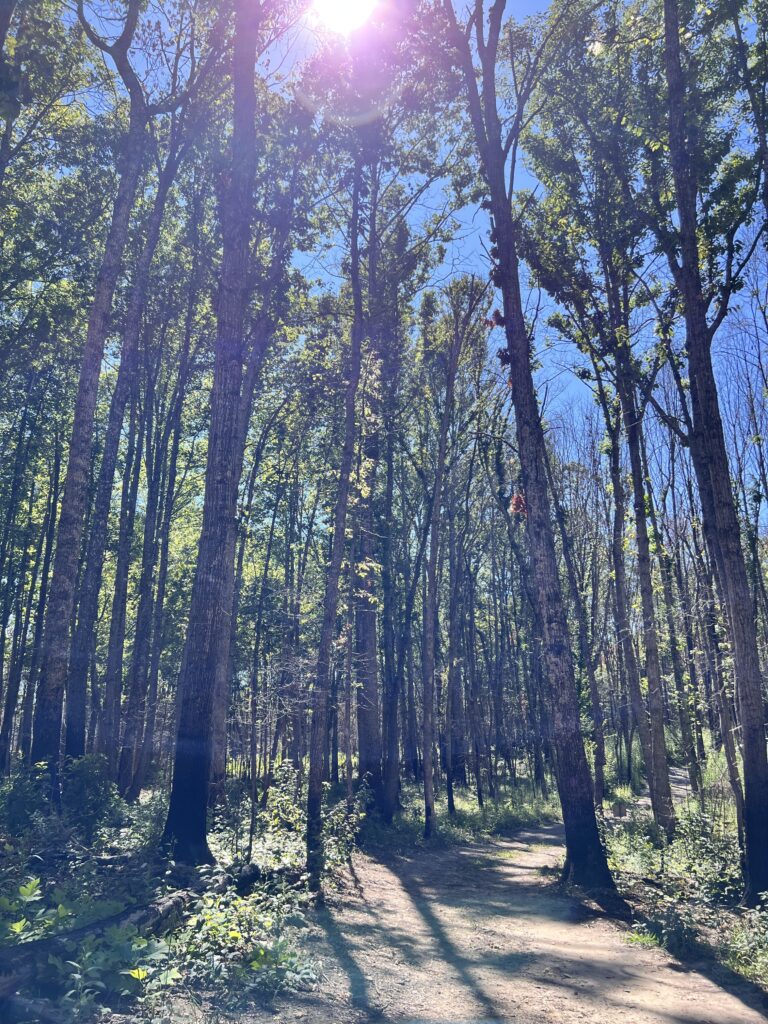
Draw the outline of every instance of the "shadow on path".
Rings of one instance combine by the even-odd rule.
[[[316,919],[345,983],[338,1003],[352,1009],[353,1016],[311,1014],[312,1024],[346,1024],[347,1020],[384,1024],[541,1024],[572,1021],[679,1024],[752,1024],[765,1019],[767,1001],[763,991],[709,960],[698,959],[695,964],[680,964],[658,950],[627,945],[615,926],[606,922],[603,914],[562,892],[558,884],[544,879],[562,848],[562,832],[559,826],[543,826],[491,844],[419,852],[409,858],[365,857],[353,868],[350,888],[338,903],[319,912]]]

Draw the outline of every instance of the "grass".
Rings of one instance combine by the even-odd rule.
[[[722,751],[710,750],[704,770],[704,810],[692,797],[677,806],[678,829],[672,842],[667,842],[656,827],[649,810],[615,786],[613,793],[628,802],[628,816],[614,820],[608,813],[606,835],[610,864],[623,895],[633,904],[641,921],[625,938],[631,944],[664,948],[683,961],[707,956],[763,987],[768,989],[768,904],[754,910],[741,909],[742,882],[734,812]]]
[[[503,786],[496,800],[486,800],[482,809],[478,805],[474,791],[467,787],[457,788],[454,793],[455,814],[449,815],[446,796],[442,793],[436,800],[433,833],[427,841],[424,836],[423,797],[421,788],[412,783],[404,785],[402,795],[402,811],[390,826],[372,816],[364,822],[360,837],[361,847],[403,855],[415,849],[426,848],[442,848],[476,842],[489,842],[493,837],[511,836],[524,827],[561,820],[559,804],[553,796],[546,800],[532,793],[527,783],[517,787]]]

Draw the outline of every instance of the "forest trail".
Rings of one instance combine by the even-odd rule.
[[[707,965],[682,965],[662,950],[627,943],[621,926],[604,919],[559,891],[546,872],[563,861],[562,827],[554,825],[526,829],[511,839],[439,850],[420,851],[413,856],[383,861],[357,853],[347,878],[345,893],[314,918],[314,955],[324,974],[317,991],[279,1000],[268,1018],[257,1015],[246,1019],[315,1024],[523,1024],[615,1024],[757,1024],[768,1019],[760,996],[748,985],[733,979],[718,985],[706,975]]]

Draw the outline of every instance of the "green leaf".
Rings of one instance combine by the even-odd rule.
[[[33,878],[28,883],[20,885],[18,890],[19,894],[24,901],[30,901],[42,898],[42,894],[40,888],[41,883],[39,878]]]

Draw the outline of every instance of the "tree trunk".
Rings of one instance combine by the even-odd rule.
[[[104,710],[99,737],[99,750],[107,757],[111,777],[115,777],[119,751],[120,719],[123,684],[123,669],[129,574],[144,439],[145,421],[143,416],[137,430],[137,400],[135,395],[131,410],[128,445],[121,503],[114,587],[111,605],[109,636],[104,688]]]
[[[330,559],[327,572],[317,666],[312,700],[307,807],[307,866],[310,888],[319,893],[324,860],[322,838],[322,783],[323,761],[327,738],[327,711],[333,639],[335,634],[339,592],[339,581],[346,540],[345,536],[356,429],[355,405],[361,369],[361,351],[364,327],[360,284],[359,233],[359,208],[362,171],[360,157],[355,162],[350,232],[351,244],[351,276],[354,310],[344,404],[343,438],[333,528]]]
[[[65,736],[65,752],[68,757],[80,757],[85,751],[85,723],[86,683],[95,638],[94,634],[108,530],[109,515],[120,440],[127,403],[134,391],[141,323],[147,299],[151,265],[160,234],[167,196],[178,166],[178,153],[174,149],[160,175],[144,244],[137,263],[126,315],[119,369],[109,408],[107,426],[88,543],[86,565],[83,575],[76,627],[73,639],[67,683],[67,716]]]
[[[131,105],[129,128],[123,144],[124,158],[110,225],[90,311],[76,398],[51,582],[42,645],[41,672],[35,708],[32,753],[33,762],[47,761],[56,787],[60,752],[63,701],[70,647],[70,625],[73,613],[74,593],[86,514],[87,490],[99,378],[114,296],[128,234],[128,226],[140,175],[146,134],[146,114],[143,105],[133,101]]]
[[[637,567],[641,599],[646,676],[648,683],[648,696],[647,700],[651,762],[646,765],[654,780],[654,817],[669,839],[673,836],[676,822],[670,784],[664,726],[664,704],[654,605],[651,557],[647,523],[646,494],[641,445],[641,421],[632,386],[628,379],[630,372],[628,352],[623,337],[617,336],[616,344],[617,385],[630,461],[637,551]]]
[[[533,383],[528,336],[522,312],[512,216],[505,198],[503,168],[494,166],[490,171],[492,198],[502,257],[502,288],[511,384],[524,495],[527,512],[527,533],[531,552],[535,595],[543,631],[544,654],[551,698],[556,775],[565,826],[569,873],[573,882],[589,887],[614,887],[598,832],[593,801],[593,789],[580,730],[580,717],[568,629],[558,572],[546,474],[546,446]]]
[[[243,458],[241,434],[245,320],[249,293],[249,250],[251,245],[256,134],[255,130],[256,96],[254,70],[260,26],[259,10],[240,0],[236,5],[232,71],[234,98],[230,172],[220,208],[223,252],[217,307],[217,331],[201,536],[178,692],[180,703],[170,802],[163,839],[179,860],[195,863],[212,861],[207,841],[207,815],[212,751],[214,698],[220,699],[226,682],[234,589],[237,497]]]
[[[695,169],[688,149],[690,134],[687,122],[687,91],[681,53],[678,0],[664,0],[665,69],[668,97],[670,157],[679,222],[680,262],[675,264],[685,319],[693,428],[690,439],[690,450],[699,488],[706,541],[712,553],[723,588],[733,644],[733,659],[742,735],[744,778],[745,900],[753,905],[768,888],[768,754],[766,746],[761,672],[756,629],[737,513],[731,487],[731,475],[711,357],[712,332],[706,318],[707,301],[700,276]]]
[[[358,507],[358,549],[356,558],[355,647],[355,661],[357,680],[357,716],[359,761],[358,770],[360,781],[367,779],[377,806],[381,805],[382,796],[381,789],[382,782],[377,623],[377,605],[373,565],[375,556],[373,494],[378,457],[379,438],[377,430],[363,441],[364,464],[372,476],[365,481]]]
[[[389,413],[385,419],[386,451],[386,475],[384,513],[383,517],[385,525],[382,554],[382,633],[384,657],[383,702],[383,728],[384,754],[381,811],[386,824],[392,822],[399,801],[400,759],[398,707],[399,703],[401,680],[397,665],[395,627],[395,602],[392,525],[394,509],[394,423]]]
[[[605,768],[606,760],[604,726],[604,714],[601,705],[589,635],[586,610],[583,597],[579,589],[570,536],[566,527],[565,514],[552,479],[551,468],[548,460],[547,467],[555,515],[559,529],[571,599],[578,627],[580,657],[587,677],[593,724],[593,737],[595,745],[593,781],[594,801],[598,813],[602,814],[605,785]]]
[[[515,223],[507,187],[507,156],[497,104],[496,63],[504,3],[493,6],[487,30],[480,24],[475,30],[489,37],[481,52],[480,85],[467,37],[458,26],[452,7],[447,12],[453,19],[454,39],[462,69],[475,141],[488,187],[499,255],[496,275],[502,293],[510,387],[513,402],[536,604],[543,629],[544,654],[551,701],[556,774],[565,827],[568,873],[574,882],[589,887],[614,889],[597,826],[590,773],[580,730],[580,713],[565,608],[561,592],[546,473],[546,445],[532,374],[530,346],[521,297]]]

